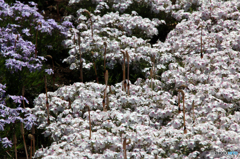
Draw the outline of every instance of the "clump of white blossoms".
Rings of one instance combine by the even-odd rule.
[[[124,154],[123,143],[124,137],[130,141],[126,146],[127,158],[145,158],[154,159],[156,155],[160,158],[229,158],[225,153],[220,154],[208,152],[240,151],[240,115],[239,108],[240,94],[239,82],[240,34],[240,18],[239,14],[240,2],[233,0],[225,2],[214,0],[210,2],[195,1],[198,10],[191,13],[184,12],[188,5],[182,1],[170,6],[178,8],[178,18],[179,22],[175,29],[169,33],[165,42],[159,42],[151,47],[146,44],[146,40],[131,36],[131,31],[136,27],[131,21],[138,19],[135,24],[147,23],[150,28],[155,28],[155,21],[148,20],[144,21],[141,17],[129,15],[119,15],[119,13],[109,13],[102,17],[91,14],[91,18],[94,22],[92,26],[90,21],[81,21],[87,18],[83,15],[83,10],[79,10],[79,30],[73,29],[69,40],[64,42],[72,48],[69,56],[65,61],[76,66],[70,66],[74,69],[78,68],[79,61],[79,46],[74,39],[81,38],[80,49],[82,54],[86,54],[93,50],[99,57],[104,51],[103,42],[107,42],[107,62],[113,65],[118,61],[122,60],[121,50],[128,51],[132,62],[140,57],[149,62],[152,55],[157,56],[156,70],[165,70],[161,75],[160,79],[137,80],[134,84],[130,84],[130,95],[122,90],[122,83],[118,83],[111,87],[111,91],[107,86],[107,111],[103,111],[103,100],[105,85],[90,82],[86,83],[77,83],[59,88],[56,92],[48,92],[48,97],[50,108],[50,125],[47,124],[46,94],[41,94],[35,100],[35,106],[32,110],[38,118],[39,128],[45,130],[44,134],[51,137],[54,141],[51,146],[37,150],[35,157],[46,158],[50,157],[77,158],[123,158]],[[176,92],[181,86],[184,93],[184,101],[182,95],[179,102]],[[154,34],[147,28],[144,33],[150,37]],[[143,70],[149,75],[151,71],[147,68]],[[187,132],[184,134],[184,118]],[[185,114],[182,112],[184,102]],[[88,67],[84,59],[84,67]],[[120,24],[122,30],[117,29]],[[150,86],[153,81],[153,90]],[[172,12],[174,17],[176,12]],[[179,114],[179,106],[181,111]]]

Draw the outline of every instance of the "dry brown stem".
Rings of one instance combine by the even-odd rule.
[[[129,97],[130,92],[129,89],[130,85],[129,78],[129,57],[130,59],[128,52],[126,51],[127,60],[128,64],[128,74],[126,75],[128,75],[127,79],[128,77],[128,81],[127,85],[128,91],[127,92]]]
[[[184,124],[183,122],[184,128],[184,134],[186,134],[187,133],[185,121],[185,106],[184,105],[185,95],[183,91],[184,90],[179,89],[178,92],[182,94],[183,102],[183,120]]]
[[[203,52],[202,48],[203,44],[202,39],[202,25],[201,27],[201,60],[203,57]]]
[[[106,72],[106,52],[107,44],[108,43],[104,42],[105,49],[104,54],[104,72]]]
[[[153,72],[152,69],[152,67],[150,71],[151,83],[151,89],[153,89],[152,80],[153,73],[151,72]]]
[[[42,24],[40,21],[37,25],[36,39],[35,50],[35,59],[37,56],[37,45],[38,31],[39,25],[43,25]]]
[[[55,68],[53,59],[51,55],[47,55],[45,58],[50,58],[52,62],[52,68],[54,71],[54,67]],[[55,90],[55,72],[52,77],[53,81],[53,87]]]
[[[80,79],[82,83],[83,81],[83,75],[82,66],[83,62],[81,56],[80,42],[81,43],[80,33],[79,32],[78,39],[79,48],[80,62]]]
[[[128,143],[126,138],[126,136],[123,140],[123,147],[124,155],[124,159],[128,159],[127,158],[126,146],[131,143],[131,139],[128,139]]]
[[[47,120],[48,124],[50,124],[49,113],[49,106],[47,92],[47,83],[46,74],[44,77],[45,86],[46,96],[46,101],[47,113],[47,117],[48,115]]]
[[[33,135],[32,134],[28,134],[28,137],[31,141],[30,154],[30,159],[32,159],[32,154],[34,154],[33,151],[33,141],[35,144],[35,139]]]
[[[194,99],[192,103],[192,108],[193,118],[193,122],[195,122],[194,109]]]
[[[23,139],[25,152],[26,156],[26,159],[28,159],[28,154],[26,142],[24,134],[24,130],[23,123],[21,123],[20,128]]]
[[[123,82],[122,91],[126,91],[126,83],[125,79],[126,81],[125,74],[125,52],[121,50],[121,52],[123,55],[123,67],[122,65],[123,73]]]
[[[96,79],[97,83],[99,83],[97,74],[96,65],[93,57],[94,70],[95,70]],[[94,55],[93,51],[92,53],[91,51],[92,55]]]
[[[68,100],[69,104],[69,109],[71,109],[71,100],[69,96]]]
[[[90,107],[88,105],[84,106],[88,108],[89,118],[89,139],[91,139],[91,124],[90,111]]]
[[[13,131],[13,141],[15,154],[15,159],[17,159],[17,140],[15,128],[15,123],[14,125],[13,128],[14,126]]]
[[[28,155],[26,143],[24,134],[24,130],[23,123],[21,123],[20,128],[23,139],[24,146],[26,157],[28,159]],[[22,96],[24,99],[25,91],[25,86],[23,86],[22,89]],[[25,102],[23,98],[23,106],[25,109]]]
[[[90,16],[91,28],[92,38],[93,40],[93,25],[91,17],[91,13],[89,11],[85,10],[84,12],[85,12]]]
[[[106,92],[107,88],[108,84],[107,86],[108,82],[108,70],[106,70],[105,77],[105,82],[106,88],[105,86],[104,92],[103,103],[102,101],[103,105],[103,111],[107,111],[105,105]]]

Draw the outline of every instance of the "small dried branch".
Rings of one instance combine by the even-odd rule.
[[[99,83],[97,73],[96,66],[96,64],[93,57],[94,70],[95,70],[96,79],[97,83]],[[94,55],[93,51],[92,53],[91,51],[92,55]]]
[[[80,81],[83,82],[83,75],[82,66],[83,62],[81,56],[81,51],[80,47],[81,41],[80,34],[79,32],[78,37],[79,50],[80,60]]]
[[[17,140],[15,128],[15,124],[14,123],[13,130],[13,141],[15,154],[15,159],[17,159]]]
[[[130,59],[128,52],[126,51],[127,60],[128,66],[128,74],[126,75],[128,75],[127,79],[128,77],[128,81],[127,85],[128,91],[127,92],[129,97],[130,92],[129,89],[130,85],[129,78],[129,57]]]
[[[123,84],[122,91],[126,91],[126,84],[127,86],[125,79],[126,81],[125,74],[125,52],[121,50],[121,52],[123,55],[123,67],[122,65],[123,73]]]
[[[85,10],[84,12],[85,12],[90,16],[91,28],[92,38],[93,40],[93,25],[91,17],[91,13],[89,11]]]
[[[32,134],[28,134],[28,137],[31,141],[30,156],[30,159],[32,159],[32,154],[34,154],[33,151],[33,141],[35,144],[35,139],[33,135]]]
[[[184,90],[179,89],[178,92],[182,94],[183,102],[183,120],[184,124],[183,122],[184,128],[184,134],[186,134],[187,133],[185,121],[185,106],[184,105],[185,95],[183,91]]]
[[[203,57],[203,52],[202,48],[203,44],[202,39],[202,25],[201,27],[201,60]]]
[[[49,113],[49,106],[47,92],[47,83],[46,74],[44,77],[45,86],[46,96],[46,102],[47,112],[47,117],[48,115],[47,119],[49,125],[50,124]]]
[[[20,128],[23,139],[25,152],[26,156],[26,159],[28,159],[28,154],[26,142],[24,134],[24,130],[23,123],[21,123]]]
[[[20,128],[23,139],[24,146],[26,157],[26,159],[28,159],[28,155],[26,143],[24,134],[24,130],[23,123],[21,123]],[[22,96],[24,99],[25,91],[25,87],[23,84],[22,91]],[[25,110],[25,102],[23,98],[23,106]]]
[[[33,124],[32,129],[32,134],[34,138],[33,145],[33,154],[35,154],[35,128]]]
[[[44,58],[50,58],[52,62],[52,68],[54,71],[55,68],[53,59],[51,55],[48,55]],[[55,87],[55,72],[52,77],[53,81],[53,87],[55,90],[56,85]]]
[[[88,108],[89,118],[89,139],[91,139],[91,130],[92,132],[91,128],[91,124],[90,111],[90,107],[88,105],[84,106]]]
[[[105,49],[104,54],[104,74],[106,71],[106,52],[107,44],[108,43],[104,42]]]
[[[71,100],[72,99],[68,98],[69,105],[69,109],[71,109]]]
[[[103,103],[102,101],[103,105],[103,111],[107,111],[105,106],[106,92],[107,88],[108,84],[107,86],[108,82],[108,70],[106,70],[105,77],[105,82],[106,88],[105,86],[104,92]]]
[[[37,25],[36,39],[35,50],[35,59],[37,56],[37,42],[38,34],[38,30],[39,24],[41,27],[42,23],[40,21]]]
[[[127,158],[126,146],[130,144],[131,143],[131,139],[128,139],[128,143],[126,138],[126,136],[123,140],[123,147],[124,155],[124,159],[128,159]]]
[[[194,109],[194,99],[192,103],[192,108],[193,118],[193,122],[195,122]]]
[[[152,69],[152,67],[150,71],[151,83],[151,89],[153,89],[153,85],[152,82],[153,84],[152,79],[153,74],[152,71],[153,73]]]

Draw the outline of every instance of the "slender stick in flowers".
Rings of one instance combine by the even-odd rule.
[[[127,86],[128,90],[128,97],[130,93],[129,89],[130,85],[129,78],[129,57],[130,59],[128,52],[126,51],[127,60],[128,64],[128,76],[127,74],[128,78],[127,76],[128,80]]]
[[[28,154],[26,142],[24,134],[24,130],[23,123],[21,123],[20,128],[23,139],[25,152],[26,156],[26,159],[28,159]]]
[[[69,96],[68,100],[69,104],[69,109],[71,109],[71,100]]]
[[[36,38],[35,51],[35,59],[37,55],[37,42],[38,34],[38,30],[39,24],[41,27],[42,23],[40,22],[38,22],[37,27]]]
[[[193,124],[195,122],[195,118],[194,114],[195,116],[194,111],[194,99],[192,103],[192,107],[193,119]]]
[[[104,92],[103,103],[102,101],[103,105],[103,111],[107,111],[105,105],[106,92],[107,88],[108,84],[107,86],[108,82],[108,70],[106,70],[105,77],[105,81],[106,89],[105,87]]]
[[[83,75],[82,66],[83,62],[81,56],[80,42],[81,43],[80,33],[79,32],[78,37],[79,50],[80,60],[80,79],[82,83],[83,81]]]
[[[178,113],[180,114],[181,113],[180,104],[180,93],[178,93]]]
[[[9,155],[9,157],[13,158],[9,153],[8,151],[4,151]]]
[[[121,50],[121,51],[123,55],[123,67],[122,65],[123,69],[122,67],[123,71],[123,84],[122,91],[126,91],[126,84],[125,71],[125,52]]]
[[[153,89],[152,80],[153,72],[151,67],[150,71],[151,83],[151,89]]]
[[[95,70],[96,79],[97,83],[99,83],[97,73],[96,66],[96,64],[93,57],[94,70]],[[93,54],[95,53],[91,52],[93,56]]]
[[[84,106],[88,108],[89,118],[89,139],[91,139],[91,130],[92,132],[91,128],[91,124],[90,113],[90,107],[87,105]]]
[[[109,96],[107,92],[106,97],[107,102],[105,103],[107,103],[106,108],[107,110],[109,107]]]
[[[126,146],[130,144],[131,143],[131,139],[128,139],[128,143],[126,138],[126,136],[123,140],[123,147],[124,155],[124,159],[128,159],[127,158]]]
[[[26,159],[28,159],[28,153],[25,139],[24,132],[23,123],[21,123],[20,128],[23,139],[24,146],[26,157]],[[25,103],[24,99],[25,91],[25,87],[23,84],[22,90],[23,104],[24,110],[25,108]]]
[[[86,10],[83,12],[85,12],[90,16],[91,28],[92,38],[93,40],[93,25],[90,12]]]
[[[52,62],[52,68],[54,71],[54,63],[53,59],[51,55],[47,55],[46,58],[50,58]],[[53,81],[53,87],[55,90],[56,85],[55,87],[55,72],[52,77]]]
[[[186,134],[187,133],[185,121],[185,106],[184,105],[185,95],[183,91],[184,90],[179,89],[178,92],[180,92],[182,94],[183,102],[183,120],[184,124],[183,122],[184,128],[184,134]]]
[[[203,44],[202,39],[202,26],[200,26],[201,28],[201,60],[203,57],[203,52],[202,48]]]
[[[13,126],[13,141],[15,154],[15,159],[17,159],[17,140],[15,128],[15,123]]]
[[[47,119],[49,125],[50,124],[49,113],[49,106],[47,92],[47,83],[46,74],[44,77],[45,86],[46,96],[46,102],[47,112],[47,117],[48,115]]]
[[[18,33],[16,38],[14,47],[16,51],[16,44],[19,39],[19,35]]]
[[[155,66],[155,56],[152,56],[151,59],[152,63],[153,63],[152,67],[153,73],[153,77],[155,81],[155,72],[154,74]]]
[[[33,124],[32,129],[32,134],[34,139],[33,142],[33,154],[35,154],[35,129]]]
[[[104,42],[105,49],[104,54],[104,74],[106,71],[106,52],[107,44],[108,43]]]
[[[28,137],[31,141],[30,156],[30,159],[32,159],[32,154],[34,154],[33,149],[33,144],[35,143],[35,139],[33,135],[32,134],[28,134]]]

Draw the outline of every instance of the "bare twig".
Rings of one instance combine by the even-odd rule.
[[[192,108],[193,118],[193,122],[195,122],[194,109],[194,99],[192,103]]]
[[[31,141],[30,156],[30,159],[32,159],[32,154],[35,154],[31,152],[33,152],[33,141],[35,144],[35,139],[33,135],[32,134],[28,134],[28,137]]]
[[[131,143],[131,139],[128,139],[128,143],[126,137],[124,137],[123,142],[123,147],[124,155],[124,159],[128,159],[127,158],[126,146],[130,144]]]
[[[23,123],[21,123],[20,128],[23,139],[25,152],[26,156],[26,159],[28,159],[28,154],[27,147],[24,134],[24,130]]]
[[[68,100],[69,104],[69,109],[71,109],[71,100],[69,96]]]
[[[90,107],[88,105],[84,106],[88,108],[89,118],[89,139],[91,139],[91,125],[90,112]]]
[[[35,50],[35,59],[37,55],[37,44],[38,32],[39,24],[41,27],[42,23],[40,21],[37,25],[36,39]]]
[[[105,49],[104,54],[104,74],[106,71],[106,52],[107,44],[108,43],[104,42]]]
[[[24,134],[24,130],[23,123],[21,123],[20,128],[23,139],[24,146],[26,157],[26,159],[28,159],[28,155],[26,143]],[[23,84],[22,90],[23,104],[24,109],[25,107],[25,103],[24,99],[25,91],[25,87]]]
[[[52,66],[53,72],[55,67],[54,64],[53,57],[51,55],[47,55],[46,57],[47,59],[47,57],[51,59],[52,63]],[[55,72],[52,77],[53,81],[53,87],[55,90]]]
[[[108,70],[106,70],[105,77],[105,82],[106,88],[105,86],[104,92],[103,103],[102,101],[103,105],[103,111],[107,111],[105,105],[105,101],[107,88],[108,84],[107,86],[108,82]]]
[[[45,84],[46,98],[46,102],[47,112],[47,117],[48,115],[47,119],[49,125],[50,124],[49,113],[49,106],[47,92],[47,83],[46,74],[44,77]]]
[[[122,65],[123,73],[123,84],[122,91],[126,91],[126,84],[125,71],[125,52],[121,50],[121,52],[123,55],[123,67]]]
[[[183,120],[184,124],[183,122],[184,128],[184,134],[186,134],[187,133],[185,121],[185,108],[184,103],[185,95],[183,91],[184,90],[179,89],[178,92],[180,92],[182,94],[183,102]]]
[[[13,130],[13,141],[15,154],[15,159],[17,159],[17,139],[16,134],[15,125],[14,123]]]
[[[130,93],[129,89],[130,85],[129,78],[129,57],[130,59],[128,52],[126,51],[127,60],[128,64],[128,78],[127,76],[128,80],[127,86],[128,90],[127,94],[128,92],[128,97]]]
[[[97,73],[96,66],[96,64],[93,57],[94,70],[95,70],[96,79],[97,83],[99,83]],[[92,55],[94,55],[93,51],[92,53],[91,51]]]
[[[79,32],[78,39],[79,48],[80,62],[80,79],[82,83],[83,81],[83,75],[82,66],[83,62],[81,56],[81,50],[80,45],[81,41],[80,34]]]
[[[91,28],[92,38],[93,40],[93,25],[90,12],[86,10],[83,12],[85,12],[90,16]]]
[[[203,52],[202,48],[203,44],[202,39],[202,25],[201,27],[201,58],[203,58]]]

